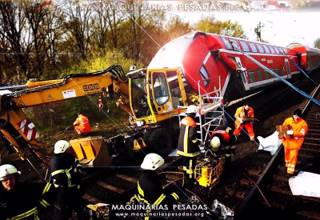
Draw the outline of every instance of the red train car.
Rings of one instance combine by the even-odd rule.
[[[298,43],[293,43],[288,46],[289,55],[290,54],[294,56],[297,56],[298,60],[298,62],[305,70],[310,71],[311,71],[319,67],[320,63],[320,49],[314,48],[310,48]]]
[[[207,93],[221,87],[224,97],[228,99],[231,98],[239,97],[258,88],[264,87],[280,80],[271,75],[243,54],[247,54],[282,77],[289,79],[299,71],[296,65],[298,61],[297,55],[290,49],[261,42],[254,42],[243,39],[213,34],[198,32],[193,32],[169,42],[160,49],[149,64],[148,69],[177,68],[181,69],[188,84],[194,91],[198,91],[198,82],[201,81],[200,87],[201,93]],[[319,56],[320,52],[316,51]]]

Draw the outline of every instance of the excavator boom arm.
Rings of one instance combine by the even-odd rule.
[[[26,85],[28,89],[22,90],[8,94],[2,97],[2,108],[20,108],[36,106],[61,101],[68,99],[97,94],[107,90],[118,91],[124,96],[128,96],[128,87],[122,68],[116,64],[104,70],[93,73],[72,74],[66,76],[62,79],[35,82],[29,81]]]

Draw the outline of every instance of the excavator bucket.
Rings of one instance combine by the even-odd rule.
[[[80,164],[90,166],[103,166],[110,165],[112,161],[108,148],[104,141],[102,136],[99,136],[95,137],[89,137],[77,139],[70,140],[70,143],[75,153],[77,158],[80,162]]]

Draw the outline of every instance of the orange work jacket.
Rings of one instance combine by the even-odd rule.
[[[240,106],[242,107],[237,108],[235,115],[234,115],[236,119],[235,124],[235,128],[239,127],[240,123],[241,122],[237,119],[239,118],[243,119],[248,118],[254,118],[254,110],[253,108],[249,106],[249,107],[248,111],[245,111],[244,106]]]
[[[282,126],[291,127],[291,128],[293,131],[293,135],[286,135],[282,138],[282,142],[285,148],[293,150],[299,150],[301,147],[304,141],[304,138],[308,131],[308,126],[306,122],[306,121],[299,117],[296,123],[292,117],[290,117],[286,119],[282,125]]]
[[[76,128],[77,129],[82,133],[86,133],[91,132],[91,127],[89,121],[89,119],[85,116],[80,114],[77,118],[73,124]]]

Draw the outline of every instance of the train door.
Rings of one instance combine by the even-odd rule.
[[[286,74],[288,78],[292,78],[291,77],[290,71],[291,73],[289,61],[287,58],[284,59],[285,63],[285,68]]]
[[[151,85],[153,105],[155,106],[156,111],[158,114],[167,113],[173,111],[177,109],[179,105],[183,105],[187,104],[182,100],[186,100],[184,88],[182,80],[181,73],[177,70],[165,70],[159,71],[151,72],[150,77],[151,75]]]

